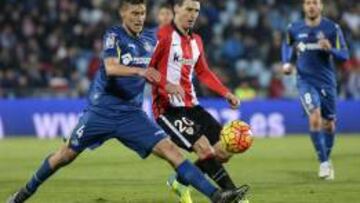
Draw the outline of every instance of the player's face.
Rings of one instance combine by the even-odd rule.
[[[125,6],[120,10],[120,14],[122,18],[123,22],[123,23],[131,32],[135,33],[139,33],[142,31],[144,24],[146,16],[146,6],[145,4],[141,4],[133,5],[130,4]]]
[[[170,24],[173,19],[173,11],[171,9],[167,8],[161,8],[159,11],[157,19],[158,19],[158,23],[160,27],[161,26],[165,25]]]
[[[323,4],[322,4],[321,0],[304,0],[303,7],[305,15],[305,17],[310,19],[314,19],[318,18],[321,14],[323,8]]]
[[[183,4],[180,6],[176,5],[175,8],[175,13],[181,24],[181,25],[184,29],[188,29],[193,28],[197,19],[199,15],[200,9],[200,2],[191,0],[185,0]]]

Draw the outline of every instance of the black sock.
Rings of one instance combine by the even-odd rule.
[[[195,165],[201,169],[201,171],[205,173],[221,187],[221,189],[232,189],[236,188],[235,184],[234,184],[226,170],[220,162],[213,157],[208,159],[200,160],[195,161]]]

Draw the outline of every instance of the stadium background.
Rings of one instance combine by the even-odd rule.
[[[302,136],[289,136],[279,139],[256,139],[252,148],[246,153],[234,157],[227,167],[238,184],[247,183],[251,185],[250,199],[252,203],[336,203],[341,202],[358,203],[360,187],[359,170],[360,166],[359,151],[360,126],[357,119],[360,112],[360,29],[360,5],[357,0],[325,0],[325,15],[340,23],[351,51],[351,59],[347,63],[338,65],[339,97],[339,131],[353,136],[339,134],[333,157],[336,170],[336,180],[330,183],[318,180],[316,175],[318,167],[307,133],[307,122],[298,100],[294,77],[283,77],[280,72],[280,50],[281,36],[288,23],[301,17],[300,0],[213,0],[204,2],[196,30],[203,36],[207,53],[212,68],[244,101],[239,111],[230,111],[225,103],[200,86],[199,93],[205,106],[222,122],[241,117],[251,124],[255,135],[260,137],[296,134]],[[55,138],[61,135],[68,135],[85,103],[84,97],[98,65],[103,31],[110,25],[119,23],[116,12],[117,0],[0,0],[0,201],[2,202],[29,178],[45,156],[53,151],[62,143],[62,139],[44,140],[34,139],[35,135],[41,138]],[[164,183],[171,171],[169,167],[154,158],[142,161],[132,152],[113,141],[92,153],[85,153],[73,164],[48,181],[29,202],[34,203],[163,203],[176,202],[176,198],[166,187]],[[148,26],[154,26],[157,5],[163,0],[151,0],[150,4]],[[207,201],[194,191],[194,203],[200,203]]]
[[[120,23],[117,11],[119,1],[107,0],[50,0],[46,1],[36,0],[2,0],[0,10],[0,99],[0,137],[7,135],[37,135],[41,137],[54,137],[58,135],[68,135],[76,122],[76,117],[84,106],[84,99],[90,84],[99,65],[102,45],[102,34],[107,27]],[[302,18],[301,1],[275,0],[228,0],[226,1],[204,1],[196,30],[203,37],[207,54],[211,67],[226,85],[230,87],[244,102],[240,111],[230,112],[221,100],[202,86],[196,83],[198,95],[206,100],[213,99],[210,106],[205,103],[220,121],[226,122],[232,119],[240,118],[251,123],[257,136],[282,136],[286,134],[303,133],[307,132],[306,118],[297,97],[295,76],[286,76],[281,75],[280,51],[282,36],[289,22]],[[339,23],[344,31],[351,54],[351,58],[348,62],[337,65],[339,86],[339,132],[348,133],[360,132],[360,128],[352,119],[360,109],[360,46],[359,35],[360,19],[359,14],[360,6],[356,0],[339,0],[335,1],[325,1],[325,15]],[[158,7],[164,0],[149,0],[147,27],[155,27]]]

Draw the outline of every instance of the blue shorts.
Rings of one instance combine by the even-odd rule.
[[[134,111],[128,111],[121,113],[115,117],[101,115],[91,111],[87,111],[81,116],[79,121],[72,133],[68,143],[69,147],[77,152],[81,152],[87,148],[96,148],[106,141],[112,138],[115,138],[129,148],[137,152],[142,158],[146,158],[151,153],[154,146],[160,141],[166,137],[165,132],[152,121],[148,117],[145,112],[139,110]]]
[[[298,82],[298,87],[300,95],[300,99],[302,104],[305,111],[308,115],[312,113],[315,109],[320,108],[322,117],[327,120],[331,121],[336,119],[336,98],[337,92],[335,88],[328,88],[330,87],[322,88],[316,87],[310,84],[303,82],[299,83]]]

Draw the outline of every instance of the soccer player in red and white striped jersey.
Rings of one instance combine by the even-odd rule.
[[[222,148],[219,142],[219,137],[222,126],[205,110],[200,106],[195,91],[193,81],[193,77],[196,73],[197,78],[210,89],[226,99],[232,108],[237,109],[240,103],[239,99],[232,94],[228,88],[224,86],[214,73],[210,70],[205,55],[202,39],[198,34],[193,33],[192,29],[199,14],[200,8],[200,0],[175,0],[174,10],[175,16],[172,23],[159,29],[158,36],[158,42],[153,55],[149,66],[158,70],[161,74],[161,80],[158,84],[153,86],[153,111],[155,118],[160,126],[168,133],[176,144],[184,149],[197,154],[199,159],[196,161],[196,165],[205,173],[210,177],[223,189],[234,189],[235,185],[229,176],[222,164],[232,156]],[[178,183],[173,179],[170,183],[174,188]],[[183,200],[182,202],[191,202]]]

